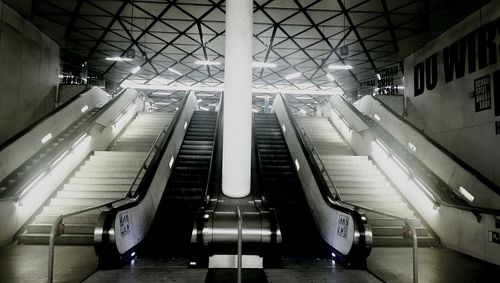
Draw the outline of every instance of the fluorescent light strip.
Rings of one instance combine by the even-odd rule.
[[[290,74],[284,77],[286,78],[284,79],[289,80],[294,79],[300,77],[302,74],[299,72],[297,72],[295,73]]]
[[[328,66],[329,69],[336,70],[349,70],[354,68],[350,65],[338,65],[332,64]]]
[[[172,68],[168,68],[167,70],[171,72],[180,76],[183,76],[183,74],[176,70]]]
[[[328,73],[326,75],[329,80],[331,81],[335,81],[335,78],[332,74]]]
[[[194,64],[199,65],[219,65],[222,63],[215,61],[202,60],[198,60],[194,62]]]
[[[200,110],[207,111],[209,111],[209,109],[205,107],[200,107]]]
[[[87,111],[89,109],[88,105],[85,105],[85,106],[81,108],[81,112],[83,113]]]
[[[252,65],[253,67],[258,68],[273,68],[277,67],[277,64],[273,63],[261,62],[253,62]]]
[[[44,144],[50,140],[52,138],[52,134],[50,133],[48,133],[48,134],[44,136],[41,140],[41,143]]]
[[[463,187],[461,186],[459,186],[459,191],[469,202],[473,202],[474,200],[474,196]]]
[[[115,57],[106,57],[105,60],[110,61],[119,61],[117,62],[126,61],[132,61],[132,59],[131,58]]]
[[[138,72],[140,69],[141,71],[141,67],[139,66],[137,66],[133,69],[132,69],[131,73],[134,74]]]

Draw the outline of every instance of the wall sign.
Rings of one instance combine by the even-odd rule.
[[[394,65],[376,70],[376,73],[380,76],[373,79],[360,82],[358,93],[362,96],[363,95],[403,95],[403,84],[402,80],[403,74],[398,65]]]
[[[348,230],[349,221],[347,217],[343,215],[339,215],[338,220],[337,231],[337,235],[338,235],[344,238],[347,238],[347,234]]]
[[[119,215],[120,229],[121,236],[127,235],[130,231],[130,221],[129,215],[127,210],[126,212],[122,213]]]
[[[474,80],[474,91],[475,107],[475,111],[478,112],[490,109],[491,107],[490,75],[489,74],[487,75]]]

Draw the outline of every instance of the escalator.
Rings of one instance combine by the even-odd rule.
[[[303,256],[309,256],[329,258],[329,249],[318,234],[298,176],[279,123],[275,113],[254,113],[254,135],[258,164],[258,175],[260,189],[268,202],[268,206],[275,209],[281,232],[283,244],[282,249],[282,255],[286,257]]]
[[[204,203],[214,144],[217,121],[217,112],[209,111],[195,111],[187,128],[185,136],[176,159],[169,179],[151,227],[144,241],[140,244],[137,254],[139,258],[160,257],[180,257],[187,256],[194,222],[199,208]]]

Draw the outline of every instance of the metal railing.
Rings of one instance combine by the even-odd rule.
[[[236,211],[238,222],[238,227],[237,254],[237,282],[240,283],[242,282],[242,220],[243,222],[241,213],[240,208],[239,206],[236,207]]]
[[[141,173],[147,171],[149,168],[150,163],[153,152],[156,154],[160,144],[163,142],[162,136],[165,137],[171,128],[171,126],[176,124],[176,122],[182,111],[179,111],[170,124],[165,124],[161,132],[157,137],[152,147],[148,153],[134,179],[126,193],[126,195],[122,198],[99,205],[60,215],[56,219],[52,224],[49,242],[48,274],[48,281],[49,283],[53,282],[54,245],[56,236],[60,236],[64,231],[64,224],[62,223],[63,219],[69,217],[106,207],[107,208],[112,208],[115,203],[131,200],[137,197],[137,190],[134,196],[132,193],[134,186],[140,178]]]

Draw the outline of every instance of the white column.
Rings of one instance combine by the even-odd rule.
[[[250,194],[251,168],[252,96],[252,65],[253,25],[253,0],[226,0],[225,63],[224,94],[223,142],[222,191],[226,196],[238,198]]]

